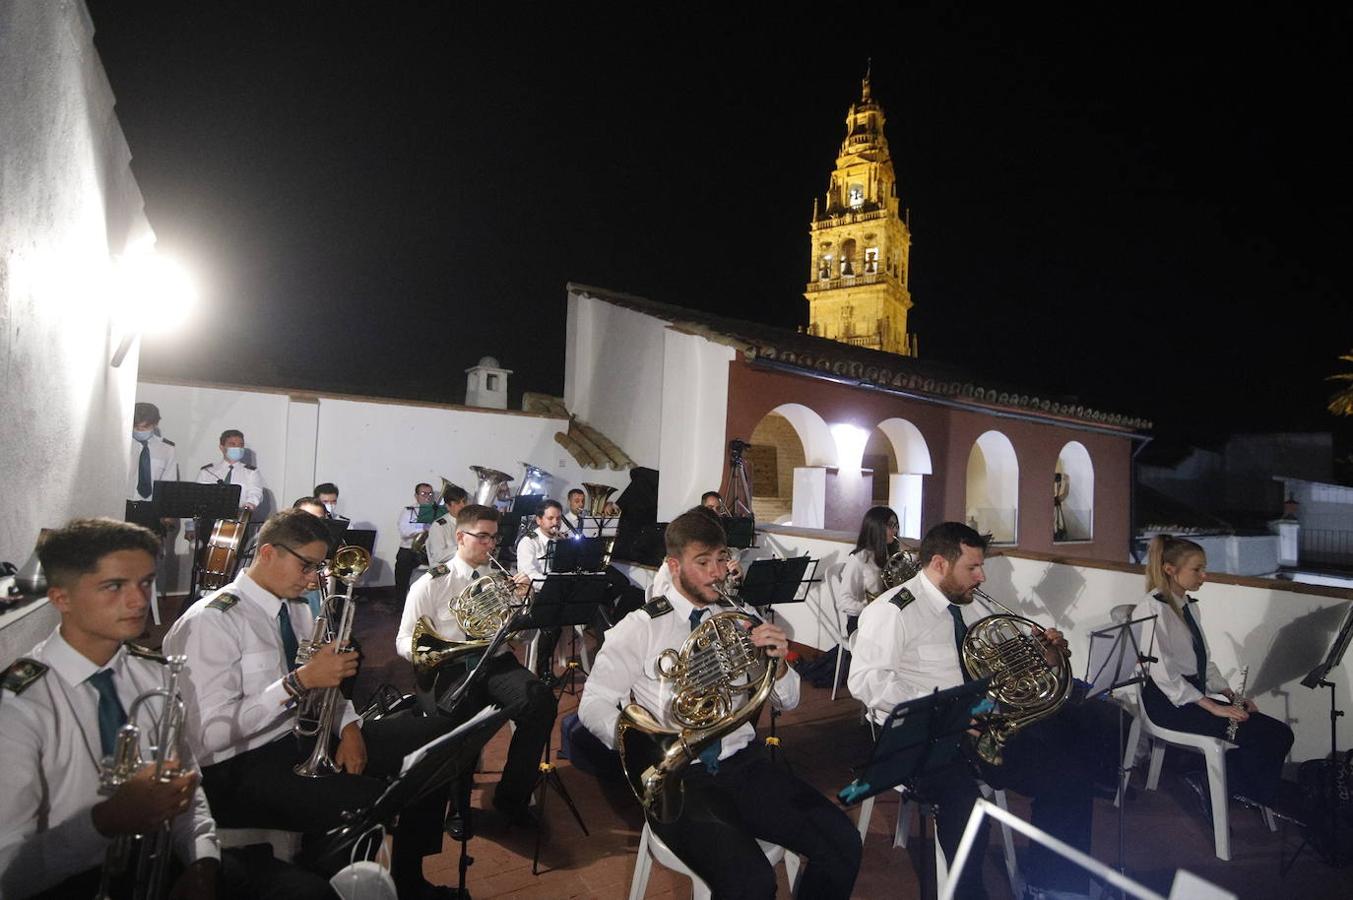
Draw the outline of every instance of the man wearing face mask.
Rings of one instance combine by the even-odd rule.
[[[245,444],[243,432],[230,428],[220,435],[221,460],[202,466],[198,473],[197,482],[205,484],[241,484],[240,504],[243,509],[255,510],[262,501],[263,485],[261,477],[255,466],[245,463]]]
[[[162,521],[155,516],[151,503],[154,482],[162,480],[178,481],[179,474],[174,443],[164,439],[156,433],[161,416],[155,404],[139,402],[134,405],[132,438],[129,467],[126,520],[147,527],[161,535],[165,534],[165,526],[174,520]]]
[[[347,517],[339,515],[337,509],[339,490],[335,483],[326,482],[315,486],[311,496],[317,499],[322,505],[326,513],[325,518],[340,520],[347,520]]]

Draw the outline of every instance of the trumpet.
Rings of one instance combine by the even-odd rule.
[[[298,668],[308,662],[325,645],[336,642],[336,652],[352,652],[348,645],[355,615],[355,605],[352,598],[355,583],[370,564],[370,554],[361,547],[349,545],[337,549],[332,560],[320,578],[323,605],[310,639],[298,649],[296,661]],[[299,737],[315,737],[315,745],[309,758],[292,769],[296,774],[306,777],[322,777],[336,774],[340,769],[331,757],[330,740],[341,695],[339,686],[308,691],[299,703],[293,733]],[[344,584],[344,591],[329,596],[324,587],[330,576]],[[332,625],[339,600],[343,603],[337,628]]]
[[[141,728],[135,724],[142,705],[155,698],[162,698],[163,704],[155,734],[155,742],[150,749],[155,768],[153,778],[166,783],[181,774],[179,749],[185,714],[184,704],[177,690],[177,682],[188,660],[185,655],[168,656],[164,687],[140,694],[133,702],[127,713],[127,721],[119,730],[112,755],[104,759],[100,769],[100,795],[112,796],[148,762],[141,754]],[[171,852],[172,819],[163,823],[153,832],[141,836],[132,897],[142,900],[164,896]],[[119,834],[108,847],[101,873],[98,900],[108,900],[112,882],[126,872],[129,866],[133,836]]]

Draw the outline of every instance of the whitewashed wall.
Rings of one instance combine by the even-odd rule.
[[[524,461],[548,470],[554,477],[550,495],[562,501],[568,489],[585,481],[609,484],[621,489],[629,484],[628,472],[581,468],[553,438],[568,427],[566,420],[524,413],[362,399],[221,387],[142,382],[136,399],[156,403],[161,409],[163,434],[178,444],[183,479],[194,479],[199,465],[219,457],[219,432],[231,427],[242,430],[266,485],[269,510],[285,507],[323,481],[334,481],[341,489],[339,512],[351,518],[355,526],[377,530],[376,559],[366,583],[380,585],[393,583],[393,562],[398,546],[397,521],[404,507],[413,503],[413,485],[422,480],[439,487],[441,475],[473,492],[476,482],[469,465],[491,466],[520,479]],[[186,543],[179,539],[176,590],[186,590],[189,569]]]
[[[1330,588],[1304,589],[1279,580],[1225,578],[1207,582],[1197,594],[1211,652],[1222,672],[1236,684],[1239,666],[1250,665],[1249,688],[1261,710],[1291,724],[1297,736],[1291,760],[1300,761],[1325,755],[1329,749],[1329,691],[1303,688],[1299,681],[1321,661],[1353,603],[1353,590]],[[1128,571],[1085,564],[1073,565],[1009,553],[990,558],[986,565],[988,593],[1025,616],[1064,631],[1072,648],[1075,675],[1086,678],[1092,632],[1110,625],[1113,606],[1137,603],[1146,593],[1141,569]],[[806,604],[777,607],[777,616],[793,640],[825,650],[834,644],[833,583],[814,584]],[[853,546],[854,536],[837,532],[833,540],[805,537],[788,528],[759,535],[760,549],[747,552],[743,561],[773,554],[786,558],[807,552],[822,561],[818,571],[823,578],[833,573]],[[1353,657],[1352,653],[1332,675],[1340,708],[1353,711]]]
[[[5,380],[0,400],[0,506],[0,559],[22,565],[30,556],[41,527],[58,526],[76,515],[123,516],[127,473],[127,453],[138,358],[135,348],[116,370],[108,364],[121,336],[111,312],[108,288],[113,255],[154,242],[129,165],[131,155],[113,110],[115,101],[93,43],[93,27],[83,3],[32,3],[0,1],[0,364]]]
[[[732,348],[714,343],[698,336],[668,329],[665,334],[663,365],[662,408],[664,412],[660,436],[658,521],[668,521],[697,503],[704,492],[719,489],[728,456],[725,442],[729,385],[729,364],[735,352]]]

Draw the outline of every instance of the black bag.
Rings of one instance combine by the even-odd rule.
[[[1339,755],[1334,759],[1320,759],[1304,761],[1298,768],[1298,783],[1302,794],[1305,822],[1305,838],[1327,863],[1337,861],[1341,867],[1353,863],[1353,750]],[[1337,854],[1335,840],[1337,834]]]

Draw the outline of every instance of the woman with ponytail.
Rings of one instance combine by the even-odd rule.
[[[855,549],[848,556],[841,573],[838,594],[838,606],[847,616],[847,636],[855,631],[859,615],[870,599],[883,591],[881,568],[898,548],[897,539],[899,524],[896,514],[887,506],[877,506],[869,509],[864,515]]]
[[[1198,602],[1188,594],[1199,589],[1206,579],[1206,555],[1202,547],[1193,541],[1162,534],[1151,539],[1146,569],[1147,595],[1137,606],[1133,618],[1156,616],[1152,653],[1159,659],[1151,665],[1142,692],[1143,703],[1152,722],[1168,729],[1224,738],[1230,721],[1240,722],[1234,741],[1239,748],[1227,754],[1228,782],[1232,795],[1265,806],[1271,805],[1280,781],[1283,763],[1292,744],[1294,735],[1287,725],[1258,711],[1253,701],[1236,696],[1211,657],[1198,615]],[[1207,789],[1197,777],[1185,778],[1210,814]]]

